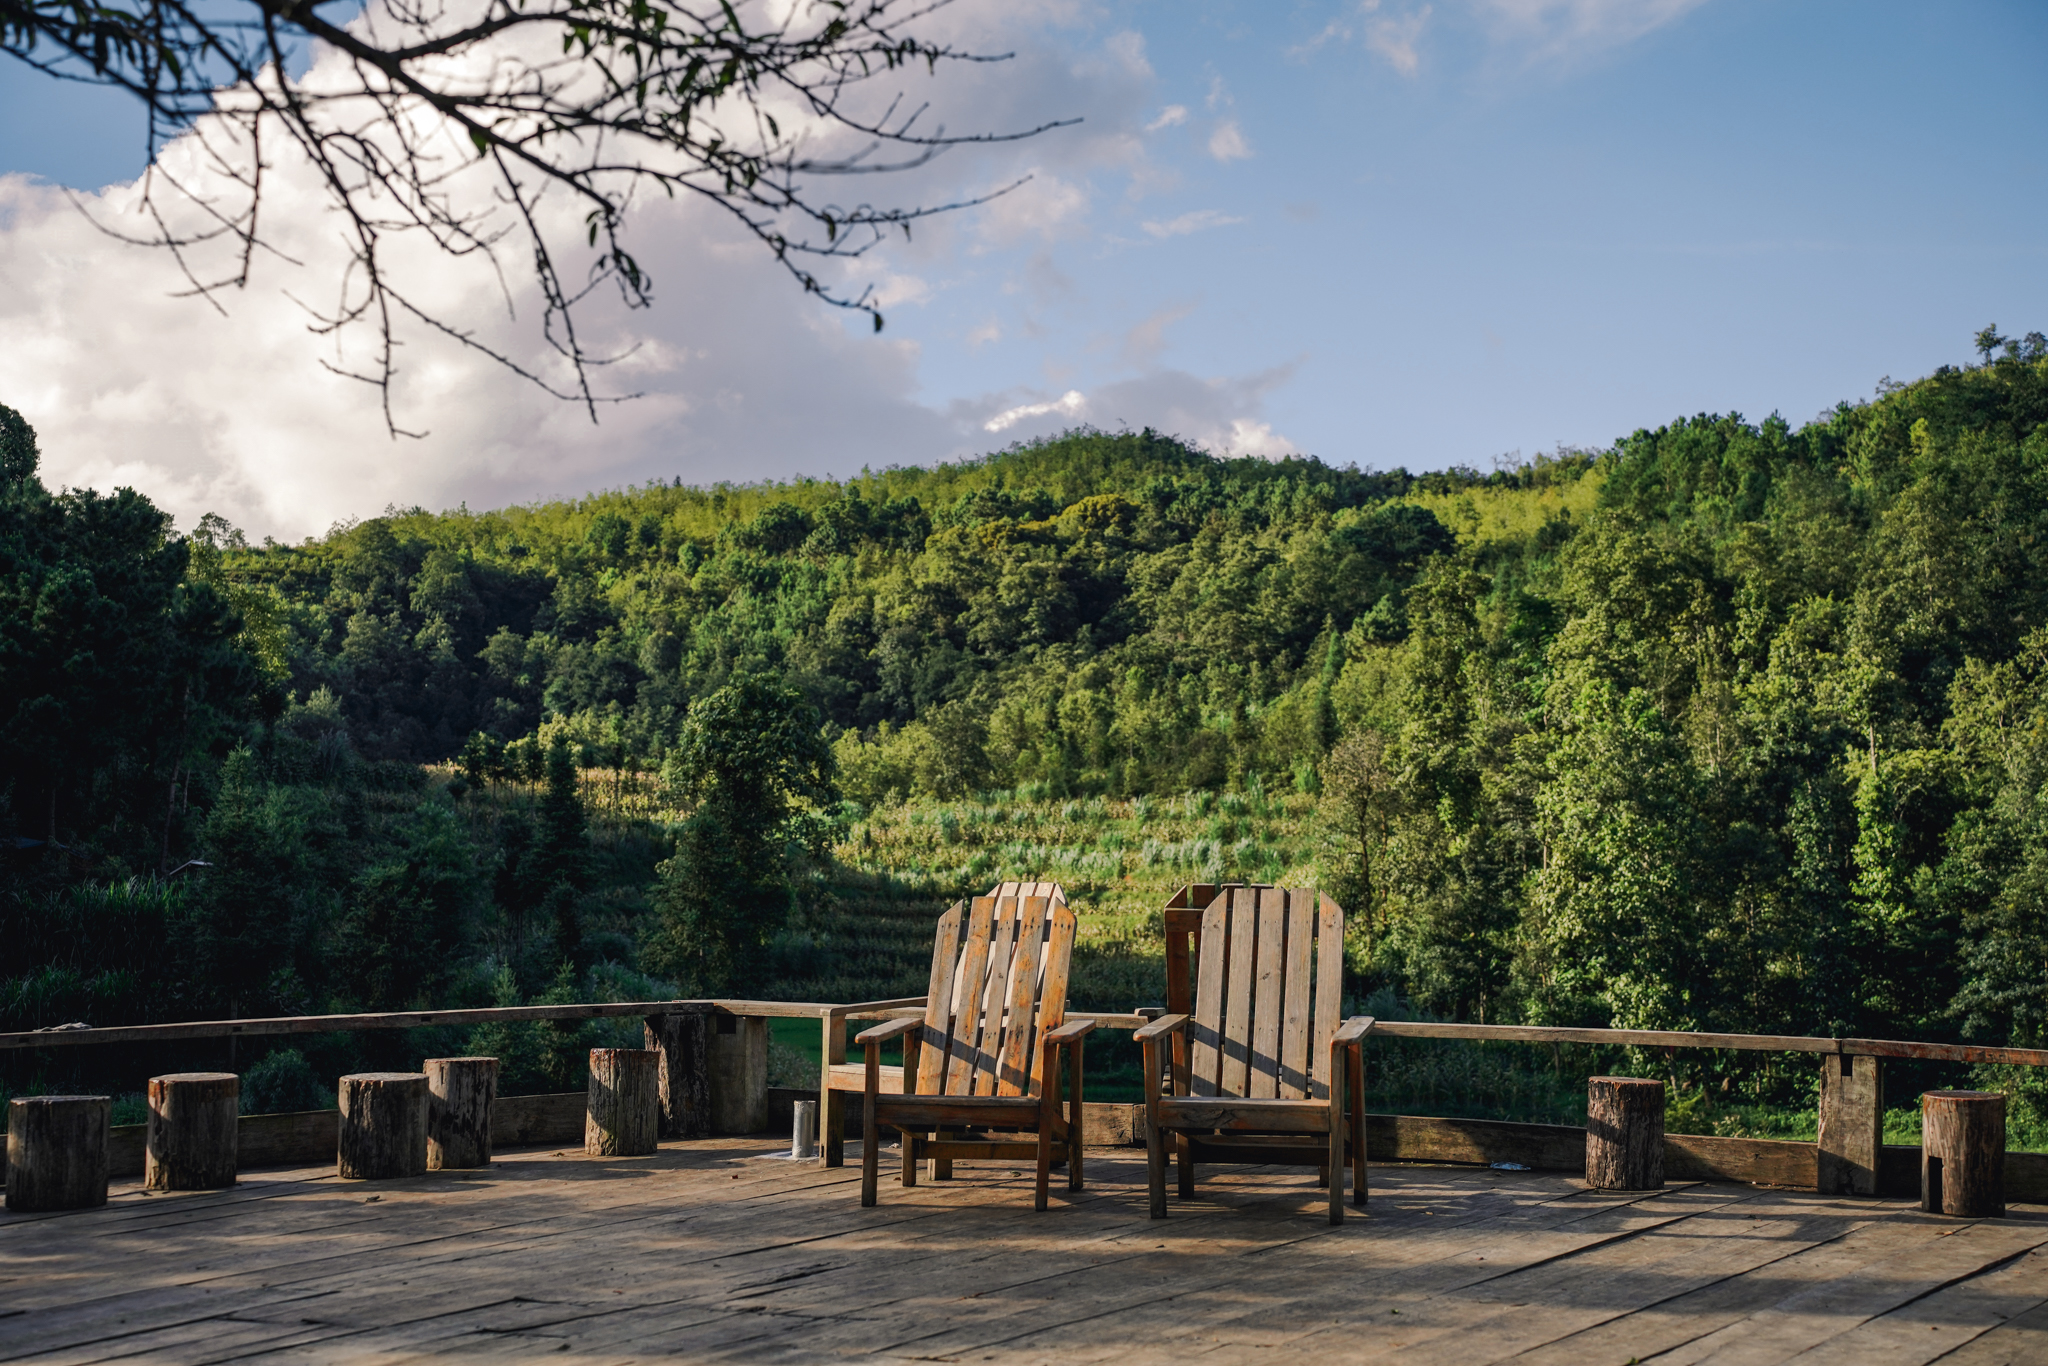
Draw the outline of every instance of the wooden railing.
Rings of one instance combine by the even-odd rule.
[[[0,1049],[40,1048],[92,1044],[157,1042],[214,1038],[275,1036],[494,1023],[650,1017],[708,1008],[720,1014],[745,1018],[775,1018],[887,1020],[922,1010],[884,1002],[871,1007],[809,1002],[720,999],[592,1003],[406,1012],[386,1012],[182,1022],[133,1026],[57,1026],[39,1030],[0,1033]],[[1143,1022],[1137,1014],[1113,1014],[1072,1011],[1071,1018],[1095,1018],[1102,1027],[1133,1029]]]
[[[1805,1053],[2034,1066],[2048,1065],[2048,1050],[1853,1038],[1732,1034],[1685,1031],[1663,1031],[1376,1021],[1371,1032],[1380,1036],[1539,1043],[1579,1043],[1610,1046],[1682,1048]]]
[[[1674,1174],[1808,1187],[1843,1195],[1902,1194],[1917,1177],[1917,1149],[1883,1145],[1883,1059],[2048,1066],[2048,1050],[1855,1038],[1380,1021],[1370,1031],[1376,1037],[1673,1049],[1680,1048],[1822,1055],[1818,1142],[1808,1143],[1673,1134],[1668,1139]],[[103,1027],[60,1027],[0,1034],[0,1050],[543,1021],[660,1017],[704,1013],[743,1019],[796,1018],[822,1021],[826,1063],[843,1059],[848,1021],[888,1020],[921,1013],[921,1004],[905,1000],[847,1004],[721,998],[302,1016]],[[1515,1163],[1532,1168],[1571,1168],[1585,1141],[1582,1128],[1378,1114],[1369,1119],[1370,1148],[1376,1160]],[[1091,1142],[1143,1142],[1143,1105],[1091,1102],[1087,1124]],[[2007,1164],[2017,1197],[2048,1200],[2048,1156],[2014,1153]],[[579,1099],[567,1095],[525,1102],[548,1116],[546,1133],[564,1125]],[[1111,1029],[1133,1030],[1145,1022],[1139,1014],[1073,1011]],[[744,1084],[764,1092],[739,1103],[735,1112],[772,1116],[763,1072],[754,1080]]]

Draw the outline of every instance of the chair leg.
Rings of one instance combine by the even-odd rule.
[[[1053,1137],[1051,1124],[1041,1123],[1037,1136],[1038,1145],[1036,1169],[1035,1210],[1044,1211],[1049,1207],[1049,1184],[1053,1147]]]
[[[1332,1226],[1344,1223],[1344,1177],[1347,1154],[1345,1148],[1347,1110],[1344,1075],[1333,1068],[1329,1099],[1327,1139],[1328,1145],[1325,1169],[1328,1186],[1328,1218]],[[1332,1061],[1342,1067],[1344,1059],[1333,1056]]]
[[[1195,1193],[1195,1176],[1191,1152],[1191,1138],[1185,1134],[1179,1134],[1175,1136],[1177,1161],[1178,1195],[1184,1199],[1192,1199]]]
[[[1084,1190],[1083,1157],[1084,1135],[1083,1062],[1083,1040],[1076,1040],[1072,1048],[1071,1099],[1068,1152],[1069,1160],[1068,1182],[1070,1191]]]
[[[919,1134],[909,1129],[901,1129],[900,1134],[901,1151],[900,1156],[900,1184],[907,1188],[917,1186],[917,1154]]]
[[[880,1144],[874,1093],[865,1097],[862,1154],[861,1203],[863,1207],[872,1207],[877,1203],[879,1152]]]
[[[1166,1182],[1166,1149],[1168,1138],[1157,1126],[1150,1126],[1147,1133],[1148,1185],[1150,1217],[1157,1219],[1167,1217]]]
[[[1368,1192],[1368,1164],[1367,1157],[1363,1049],[1352,1051],[1352,1057],[1349,1095],[1352,1124],[1353,1204],[1361,1208],[1366,1207]]]

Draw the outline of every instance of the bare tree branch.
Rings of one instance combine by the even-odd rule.
[[[205,185],[152,163],[140,192],[149,232],[115,234],[171,251],[192,292],[220,308],[219,292],[247,286],[258,251],[278,251],[264,234],[265,173],[281,139],[313,168],[335,208],[350,255],[332,307],[308,307],[314,331],[337,342],[363,328],[375,339],[369,364],[321,363],[378,388],[388,431],[406,436],[391,406],[405,319],[480,353],[596,418],[599,404],[631,396],[597,393],[592,374],[617,358],[589,350],[575,318],[595,292],[611,289],[629,310],[652,305],[655,281],[626,245],[627,212],[639,194],[691,195],[718,206],[772,255],[807,294],[884,322],[871,288],[848,295],[819,275],[818,263],[856,258],[927,217],[986,203],[1025,182],[929,205],[838,204],[818,190],[833,179],[904,173],[957,146],[1017,141],[1075,121],[1054,121],[1015,131],[960,134],[922,126],[929,106],[868,99],[872,83],[922,67],[1006,60],[920,37],[919,28],[953,0],[798,0],[780,21],[758,0],[385,0],[345,24],[320,13],[347,0],[235,0],[247,16],[167,0],[0,0],[0,50],[52,75],[124,88],[144,102],[152,155],[174,137],[188,137]],[[503,252],[524,249],[542,301],[539,335],[563,363],[569,382],[558,384],[425,303],[391,265],[392,243],[423,235],[444,256],[487,260],[511,309]],[[233,266],[209,275],[193,261],[194,248],[233,243]],[[582,207],[580,240],[562,239],[550,195]],[[315,42],[343,59],[304,77],[290,74]],[[568,262],[588,257],[580,282],[567,279]]]

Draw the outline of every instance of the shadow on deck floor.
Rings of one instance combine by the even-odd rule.
[[[1374,1167],[1369,1215],[1329,1228],[1312,1170],[1210,1168],[1197,1198],[1160,1223],[1146,1219],[1143,1156],[1123,1149],[1089,1153],[1089,1191],[1071,1196],[1056,1177],[1052,1210],[1034,1214],[1026,1168],[962,1162],[959,1179],[903,1190],[885,1177],[879,1208],[858,1207],[858,1171],[763,1160],[768,1139],[676,1143],[645,1159],[593,1159],[576,1152],[507,1154],[490,1170],[380,1183],[339,1182],[329,1169],[251,1173],[231,1192],[149,1196],[125,1182],[102,1211],[0,1218],[0,1362],[394,1362],[456,1356],[485,1360],[886,1361],[1184,1363],[1191,1359],[1565,1363],[1673,1362],[2048,1363],[2048,1209],[2016,1205],[2009,1219],[1972,1222],[1922,1215],[1913,1205],[1722,1185],[1683,1185],[1649,1196],[1600,1194],[1560,1175],[1426,1167]]]

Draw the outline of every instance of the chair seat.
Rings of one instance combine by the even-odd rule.
[[[908,1128],[982,1127],[1000,1129],[1039,1126],[1044,1111],[1039,1097],[1015,1096],[896,1095],[885,1091],[876,1097],[876,1122]],[[1056,1110],[1052,1116],[1056,1127],[1060,1119]]]
[[[1330,1105],[1326,1099],[1283,1100],[1230,1097],[1162,1097],[1157,1103],[1160,1126],[1177,1129],[1279,1133],[1328,1134],[1330,1127]]]

